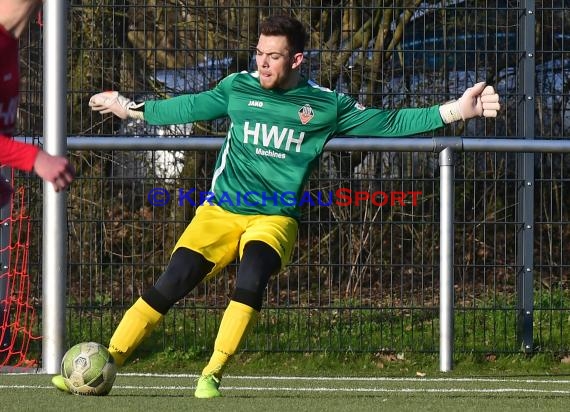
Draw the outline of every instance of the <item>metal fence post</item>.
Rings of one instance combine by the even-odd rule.
[[[454,163],[453,159],[454,151],[449,146],[439,153],[440,177],[440,349],[440,370],[445,372],[452,370],[454,331],[454,278],[453,274],[454,260],[454,230],[453,226],[454,218]]]
[[[528,353],[533,351],[533,270],[534,260],[533,256],[534,230],[534,153],[519,153],[518,179],[521,183],[518,190],[517,221],[522,222],[517,235],[517,265],[518,269],[517,278],[517,338],[522,351]],[[534,13],[535,7],[534,0],[522,1],[524,11],[521,15],[521,26],[518,49],[523,53],[519,62],[518,88],[520,95],[517,108],[519,121],[517,134],[525,139],[534,139],[535,129],[535,102],[535,17]]]

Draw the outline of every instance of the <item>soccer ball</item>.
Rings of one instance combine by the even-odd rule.
[[[64,354],[61,364],[61,374],[67,387],[73,394],[101,396],[106,395],[110,392],[116,376],[117,371],[117,367],[112,356],[104,346],[98,343],[92,342],[83,342],[72,347]]]

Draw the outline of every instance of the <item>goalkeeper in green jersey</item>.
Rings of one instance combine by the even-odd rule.
[[[154,286],[146,291],[125,314],[110,340],[109,350],[120,366],[175,303],[184,297],[206,278],[214,276],[238,256],[240,260],[235,289],[221,321],[212,356],[198,380],[194,396],[201,398],[220,397],[219,386],[225,366],[237,349],[262,307],[263,294],[270,277],[277,274],[289,261],[297,237],[298,201],[281,201],[283,192],[299,199],[308,176],[320,157],[327,141],[336,135],[353,136],[407,136],[440,128],[444,124],[476,117],[495,117],[500,108],[499,97],[491,86],[479,83],[468,89],[455,101],[431,107],[390,110],[366,108],[348,96],[330,90],[302,77],[300,71],[307,34],[301,22],[288,16],[273,16],[262,22],[256,50],[257,71],[231,74],[211,90],[162,100],[135,103],[117,92],[103,92],[91,97],[90,106],[101,113],[111,113],[123,119],[132,118],[141,119],[153,125],[180,124],[229,117],[231,124],[218,157],[208,200],[198,207],[195,215],[174,247],[169,264]],[[248,192],[248,201],[238,201],[237,196]],[[60,387],[61,379],[54,376],[54,383]]]

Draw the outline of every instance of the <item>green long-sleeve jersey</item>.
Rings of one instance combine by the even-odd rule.
[[[357,136],[386,137],[407,136],[433,130],[444,126],[438,106],[393,110],[386,110],[364,107],[351,97],[320,86],[309,80],[302,80],[295,88],[286,90],[265,89],[260,86],[258,72],[243,72],[230,75],[222,80],[215,88],[204,92],[174,97],[170,99],[145,102],[144,117],[149,124],[157,125],[180,124],[229,117],[231,124],[217,160],[210,191],[211,195],[207,201],[218,205],[229,211],[242,214],[284,215],[297,218],[304,185],[320,156],[327,141],[335,136]]]

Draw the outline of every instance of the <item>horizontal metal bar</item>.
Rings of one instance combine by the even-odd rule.
[[[446,147],[452,147],[454,151],[477,152],[520,152],[527,153],[540,152],[545,153],[570,152],[570,140],[555,140],[512,138],[475,138],[453,137],[397,138],[363,138],[337,137],[330,140],[324,148],[328,151],[388,151],[411,152],[439,152]],[[72,136],[67,138],[67,148],[71,150],[133,150],[218,150],[222,145],[225,137],[217,137],[195,136],[187,138],[181,137],[173,137],[169,138],[156,136],[142,137],[132,137],[120,136],[100,137]],[[17,137],[16,140],[29,142],[32,138],[26,137]],[[39,138],[39,142],[43,144],[43,138]]]
[[[570,152],[570,140],[552,140],[536,139],[538,140],[520,138],[516,139],[492,139],[470,138],[462,138],[463,151],[468,152],[510,152],[533,153],[541,152],[543,153]]]
[[[67,139],[69,149],[74,150],[78,149],[105,150],[216,150],[220,148],[225,138],[221,137],[201,137],[196,136],[188,138],[141,137],[137,138],[129,137],[71,137]],[[409,139],[395,138],[334,138],[328,142],[325,148],[329,151],[342,151],[346,150],[359,151],[400,151],[405,152],[418,151],[431,152],[435,151],[435,144],[432,138],[413,138]]]

